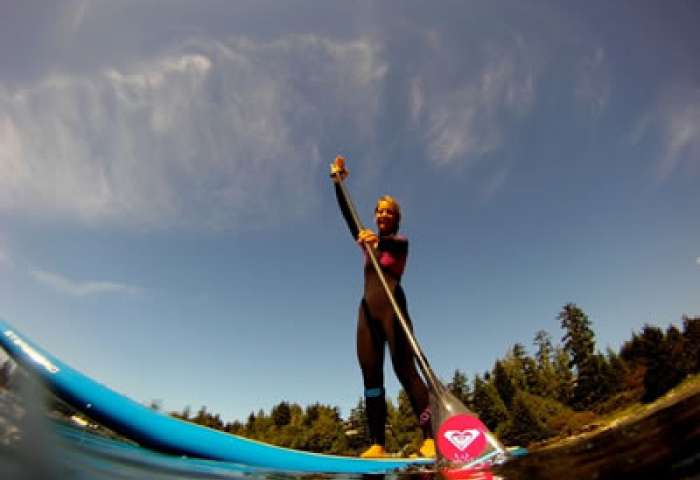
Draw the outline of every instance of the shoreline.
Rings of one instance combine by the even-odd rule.
[[[658,478],[683,478],[700,473],[700,376],[694,375],[656,401],[647,405],[637,405],[606,417],[595,423],[596,428],[569,436],[542,442],[528,447],[529,453],[527,457],[515,459],[498,469],[506,478],[516,480],[528,478],[549,479],[560,479],[575,471],[582,478],[648,478],[654,476]]]

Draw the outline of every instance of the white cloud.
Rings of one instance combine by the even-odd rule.
[[[602,113],[606,108],[608,104],[610,95],[610,78],[606,58],[606,52],[602,47],[598,47],[592,54],[584,56],[579,62],[576,68],[577,79],[574,94],[579,103],[594,115]]]
[[[658,110],[658,119],[660,123],[663,145],[664,149],[659,162],[658,169],[659,178],[663,180],[668,177],[679,168],[684,165],[690,168],[698,168],[700,164],[700,89],[696,87],[682,87],[678,86],[661,97]]]
[[[414,79],[411,91],[412,117],[416,126],[425,129],[428,158],[438,165],[445,165],[475,161],[484,154],[495,151],[503,146],[508,125],[531,109],[535,95],[535,64],[529,61],[529,53],[519,40],[513,48],[501,49],[492,48],[483,65],[472,70],[476,72],[452,88],[443,89],[438,86],[434,88],[424,79]]]
[[[655,165],[655,175],[659,181],[664,181],[682,168],[686,168],[686,173],[692,176],[700,174],[700,88],[681,83],[677,83],[665,89],[659,96],[654,106],[645,112],[635,123],[627,136],[628,141],[633,145],[638,145],[644,140],[652,139],[660,144]]]
[[[17,261],[14,254],[13,254],[8,242],[3,237],[3,235],[0,235],[0,269],[4,268],[13,268]]]
[[[639,145],[642,140],[646,137],[650,129],[653,126],[654,116],[650,113],[645,114],[636,121],[632,129],[626,138],[628,142],[632,145]]]
[[[116,293],[137,294],[141,292],[140,288],[113,282],[99,281],[78,282],[58,274],[41,270],[35,269],[30,271],[30,275],[38,282],[48,286],[61,293],[80,297],[89,295],[109,293]]]
[[[696,260],[696,262],[699,266],[700,264],[700,257],[697,257]]]
[[[172,53],[119,70],[114,68],[90,75],[54,75],[18,90],[0,86],[0,205],[0,212],[47,218],[65,218],[90,224],[109,223],[150,228],[176,226],[218,228],[250,227],[271,222],[305,211],[316,202],[314,191],[316,168],[320,168],[319,145],[325,128],[352,126],[353,141],[371,141],[378,107],[379,84],[388,70],[379,57],[379,47],[367,38],[344,43],[311,36],[291,36],[266,44],[242,38],[223,42],[207,40],[192,41],[182,48],[184,53]]]
[[[90,0],[74,0],[67,5],[63,12],[64,17],[63,20],[64,25],[62,26],[67,33],[76,33],[82,25],[87,15],[88,9],[90,8],[91,4]]]
[[[496,171],[491,178],[487,179],[481,186],[482,198],[485,200],[490,198],[494,195],[505,185],[509,173],[509,169],[503,168]]]
[[[411,117],[413,123],[417,123],[419,120],[425,106],[424,86],[420,77],[415,77],[410,84],[410,97],[409,101]]]

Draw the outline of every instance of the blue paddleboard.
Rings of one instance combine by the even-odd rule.
[[[10,325],[0,320],[0,345],[20,365],[29,373],[40,380],[59,398],[99,423],[145,447],[159,451],[199,458],[218,460],[271,469],[299,472],[338,473],[385,473],[415,465],[433,464],[431,459],[366,459],[310,453],[275,446],[237,436],[184,421],[150,409],[100,384],[68,366],[35,344]]]

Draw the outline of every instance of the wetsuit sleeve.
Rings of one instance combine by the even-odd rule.
[[[341,211],[345,220],[348,225],[350,232],[354,240],[358,240],[357,239],[359,232],[358,228],[355,224],[352,217],[349,207],[343,195],[339,184],[334,184],[336,197]]]

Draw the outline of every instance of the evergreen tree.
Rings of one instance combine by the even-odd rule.
[[[645,392],[643,398],[646,401],[651,401],[657,397],[657,392],[661,390],[657,385],[663,381],[662,377],[664,374],[663,369],[660,364],[660,360],[662,356],[662,347],[664,340],[664,335],[662,330],[656,326],[645,325],[639,338],[639,342],[635,345],[638,357],[645,366],[644,383]]]
[[[520,343],[517,343],[512,346],[511,352],[514,358],[522,360],[527,354],[525,347]]]
[[[272,408],[271,414],[274,424],[278,427],[282,427],[289,424],[291,420],[291,411],[289,403],[283,401],[277,405]]]
[[[669,366],[672,366],[676,384],[681,382],[685,376],[692,373],[694,360],[689,353],[689,349],[687,345],[687,341],[679,329],[674,325],[670,325],[667,330],[665,335],[664,350]]]
[[[385,447],[387,452],[398,452],[400,448],[399,440],[398,442],[394,426],[394,420],[397,415],[397,407],[395,407],[391,399],[387,397],[386,400],[386,406],[387,418],[385,426]]]
[[[600,365],[600,374],[601,382],[604,386],[604,391],[606,396],[610,396],[623,390],[625,386],[625,378],[627,373],[627,369],[625,363],[618,354],[608,347],[606,356],[601,358]]]
[[[357,452],[366,447],[370,442],[364,398],[360,398],[356,407],[351,410],[346,426],[346,434],[348,437],[350,448]]]
[[[224,428],[224,431],[235,435],[243,435],[245,431],[245,427],[244,426],[240,421],[236,420],[234,421],[226,424]]]
[[[536,334],[533,342],[537,349],[535,358],[539,367],[542,368],[551,365],[554,350],[552,344],[550,335],[545,330],[539,330]]]
[[[645,392],[643,400],[649,402],[654,400],[662,395],[682,381],[692,368],[685,347],[685,339],[679,330],[674,326],[670,326],[658,345],[654,355],[647,360],[647,368],[644,380]],[[654,331],[654,336],[658,337],[658,332]]]
[[[535,360],[531,356],[526,356],[522,359],[521,364],[522,371],[525,379],[525,386],[524,390],[528,392],[538,394],[541,388],[541,384],[540,373]]]
[[[318,403],[306,406],[305,414],[304,423],[307,427],[308,426],[312,425],[318,418],[320,410],[321,405]]]
[[[516,392],[516,388],[509,374],[501,361],[499,359],[495,364],[493,374],[494,386],[503,402],[506,407],[510,408]]]
[[[559,385],[559,379],[556,372],[554,361],[555,351],[551,342],[551,338],[546,331],[540,330],[536,335],[533,342],[537,349],[535,357],[537,373],[536,374],[537,381],[533,391],[535,394],[549,398],[558,399]]]
[[[347,444],[337,408],[334,408],[319,404],[315,404],[313,411],[313,420],[309,428],[305,431],[303,449],[308,451],[320,453],[341,453],[338,449]]]
[[[564,306],[558,317],[561,322],[561,326],[566,332],[563,338],[565,350],[571,355],[571,366],[576,368],[577,375],[574,390],[573,406],[578,409],[585,409],[589,407],[599,399],[597,389],[598,363],[595,357],[595,335],[591,328],[591,322],[582,310],[573,303],[569,303]]]
[[[254,438],[256,432],[255,430],[256,422],[256,418],[254,412],[251,412],[249,416],[248,417],[245,428],[245,434],[247,437]]]
[[[570,404],[573,397],[574,381],[573,373],[570,367],[571,363],[571,358],[566,350],[559,346],[555,348],[554,355],[554,362],[553,366],[557,384],[554,398],[560,402],[566,404]]]
[[[587,406],[592,407],[602,402],[615,392],[618,387],[614,373],[607,357],[599,353],[594,355],[593,362],[594,366],[593,371],[596,372],[596,381],[591,387],[589,393],[591,401]]]
[[[687,316],[683,316],[683,336],[685,340],[685,345],[690,369],[690,373],[696,373],[700,372],[700,317],[691,318]]]
[[[474,409],[483,423],[491,430],[495,430],[501,422],[508,420],[508,411],[496,388],[491,383],[483,381],[477,374],[474,383]]]
[[[527,353],[524,346],[520,343],[516,343],[507,354],[505,358],[501,362],[515,389],[518,390],[527,390],[528,386],[528,380],[526,374],[525,361],[526,363]]]
[[[208,413],[206,407],[207,406],[202,406],[192,420],[195,423],[201,425],[206,425],[207,423],[207,419]]]
[[[511,420],[501,428],[499,433],[510,443],[521,445],[527,445],[535,441],[543,440],[552,434],[546,424],[545,418],[551,418],[555,413],[547,411],[545,407],[546,403],[541,400],[536,396],[519,390],[514,399],[513,403]]]
[[[534,391],[537,390],[540,382],[538,369],[536,361],[531,357],[527,353],[524,346],[517,342],[511,349],[504,359],[500,360],[501,366],[499,368],[501,377],[497,388],[504,388],[504,393],[506,396],[503,401],[512,402],[513,393],[508,392],[509,387],[504,382],[503,372],[509,379],[514,390]],[[496,372],[494,368],[494,378]]]
[[[465,374],[458,369],[456,369],[450,382],[447,386],[451,393],[457,397],[461,401],[466,405],[471,404],[471,394],[467,378]]]
[[[210,416],[210,420],[207,426],[214,429],[219,430],[223,430],[224,428],[224,423],[221,418],[219,414],[218,413]]]
[[[517,343],[512,346],[510,359],[506,360],[504,365],[507,368],[516,388],[522,390],[527,389],[527,379],[525,375],[525,371],[524,364],[527,357],[527,353],[524,346],[519,343]]]
[[[191,407],[188,405],[183,408],[183,409],[181,413],[174,413],[173,416],[188,421],[190,420],[191,411]]]
[[[295,403],[290,405],[290,411],[291,417],[290,424],[297,427],[303,425],[304,415],[304,411],[302,407]]]
[[[418,421],[405,391],[400,389],[397,399],[397,406],[389,417],[390,426],[398,447],[406,453],[413,453],[417,451],[422,441],[422,434],[419,427]]]

